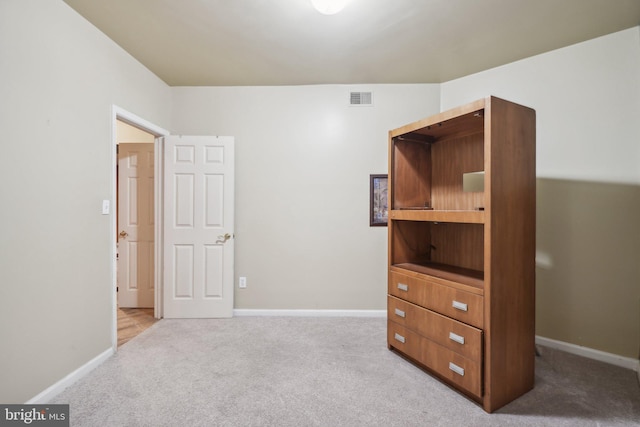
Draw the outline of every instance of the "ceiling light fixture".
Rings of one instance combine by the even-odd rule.
[[[319,12],[326,15],[332,15],[337,13],[341,11],[347,4],[351,0],[310,0],[314,8]]]

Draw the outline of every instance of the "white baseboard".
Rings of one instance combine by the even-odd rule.
[[[538,336],[535,339],[536,344],[564,351],[573,354],[618,366],[638,372],[639,379],[640,381],[640,360],[621,356],[614,354],[569,343]]]
[[[257,317],[262,316],[313,317],[358,317],[383,318],[387,316],[387,310],[321,310],[299,309],[233,309],[233,315],[237,317],[255,316]],[[537,345],[538,344],[588,358],[600,361],[632,370],[638,373],[638,377],[640,382],[640,360],[626,357],[564,342],[538,336],[535,339]]]
[[[255,316],[269,316],[273,317],[277,316],[290,317],[358,317],[379,318],[387,316],[387,310],[322,310],[300,309],[233,309],[233,315],[238,317]]]
[[[109,358],[114,352],[113,348],[109,348],[88,362],[72,372],[25,403],[26,404],[46,404],[65,389],[86,375]]]

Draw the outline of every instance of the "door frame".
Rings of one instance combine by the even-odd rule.
[[[162,274],[163,222],[162,213],[164,185],[163,180],[164,173],[163,168],[163,138],[171,133],[170,132],[116,105],[112,105],[112,113],[111,117],[112,127],[111,173],[111,192],[112,208],[110,237],[112,248],[112,266],[111,270],[112,286],[112,345],[114,352],[117,351],[117,252],[116,240],[117,236],[117,212],[115,208],[117,197],[117,171],[116,167],[118,159],[116,150],[117,144],[117,121],[121,121],[155,136],[154,147],[154,254],[154,317],[158,319],[163,317],[163,279]]]

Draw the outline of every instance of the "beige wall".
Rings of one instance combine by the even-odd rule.
[[[543,261],[537,270],[537,335],[631,358],[639,358],[640,350],[640,233],[638,217],[640,199],[640,26],[442,84],[443,109],[490,94],[525,104],[537,110],[537,158],[538,196],[537,247]]]
[[[119,120],[115,123],[117,124],[116,134],[118,143],[154,143],[155,139],[153,135],[146,132]]]
[[[112,199],[112,104],[117,105],[160,126],[167,126],[170,112],[170,91],[168,87],[60,0],[1,0],[0,8],[0,128],[4,134],[0,159],[0,237],[0,403],[24,403],[111,347],[113,278],[112,265],[111,215],[101,215],[102,199]]]
[[[539,178],[537,184],[538,223],[537,232],[537,249],[551,262],[537,268],[537,334],[546,337],[628,357],[638,357],[638,337],[640,333],[640,267],[640,222],[637,217],[640,210],[640,185]]]
[[[173,131],[180,134],[218,134],[236,136],[236,277],[245,275],[249,284],[246,289],[235,289],[235,307],[247,309],[386,309],[386,278],[387,228],[369,226],[369,174],[387,173],[387,130],[438,112],[439,85],[384,85],[362,86],[319,85],[283,87],[173,88]],[[373,90],[374,107],[352,107],[348,105],[350,90],[360,91]]]

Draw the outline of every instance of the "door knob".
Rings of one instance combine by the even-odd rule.
[[[219,235],[218,238],[217,243],[224,243],[232,237],[230,233],[226,233],[223,235]]]
[[[122,230],[119,234],[119,235],[121,238],[125,238],[129,235],[128,234],[127,232],[123,230],[123,232]]]

